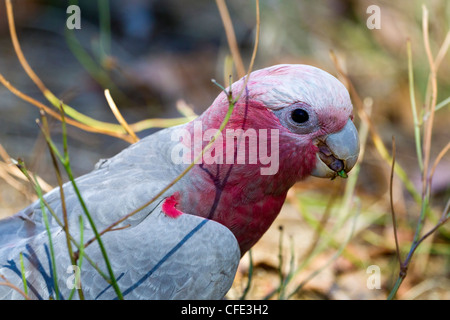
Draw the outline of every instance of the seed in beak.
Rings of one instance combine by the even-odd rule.
[[[341,177],[344,178],[344,179],[348,177],[348,176],[344,170],[342,170],[336,173]]]

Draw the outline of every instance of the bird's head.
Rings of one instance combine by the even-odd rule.
[[[280,211],[288,191],[292,185],[310,175],[333,178],[339,175],[345,177],[357,161],[359,150],[358,134],[352,120],[352,104],[347,90],[336,78],[317,68],[304,65],[277,65],[251,73],[247,84],[244,77],[222,92],[200,118],[187,125],[187,144],[196,139],[196,126],[200,128],[197,132],[203,133],[203,138],[197,145],[205,147],[212,133],[217,132],[230,109],[230,92],[234,107],[226,126],[204,155],[208,161],[204,160],[190,172],[189,187],[197,192],[184,193],[179,209],[194,210],[198,215],[210,218],[228,227],[235,235],[243,255],[263,235]]]
[[[344,85],[330,74],[318,68],[306,65],[291,65],[285,64],[271,67],[252,72],[246,87],[236,106],[227,128],[255,128],[278,129],[280,142],[280,157],[289,160],[291,164],[298,159],[298,163],[303,163],[295,170],[300,170],[296,181],[308,175],[319,177],[334,178],[338,176],[345,177],[355,164],[359,153],[359,140],[357,131],[352,120],[352,113],[353,109],[349,94]],[[227,94],[221,93],[213,104],[221,107],[220,118],[222,120],[228,106]],[[237,95],[241,90],[245,81],[245,77],[232,85],[232,94]]]

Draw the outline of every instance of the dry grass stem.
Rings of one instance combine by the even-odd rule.
[[[7,169],[8,173],[11,175],[24,181],[28,181],[27,180],[22,173],[15,165],[12,161],[11,159],[12,159],[2,145],[1,143],[0,146],[0,157],[3,159],[4,163],[2,163],[3,168]],[[43,191],[47,192],[51,191],[54,187],[48,183],[42,178],[35,174],[36,173],[31,172],[36,178],[37,181],[40,185]]]
[[[21,99],[31,104],[44,111],[49,115],[60,121],[62,121],[60,114],[51,109],[42,103],[27,95],[23,93],[15,87],[0,74],[0,82],[11,92],[17,96]],[[133,144],[132,138],[128,135],[120,133],[110,131],[110,130],[101,129],[86,125],[70,118],[65,118],[66,123],[83,130],[89,132],[98,133],[115,137],[126,141]]]
[[[434,174],[437,166],[444,156],[450,149],[450,141],[440,152],[436,158],[431,168],[428,180],[428,184],[430,191],[431,189],[431,185]]]
[[[177,111],[185,117],[188,118],[195,118],[198,116],[194,111],[192,107],[186,101],[182,99],[178,99],[176,103],[176,107]]]
[[[394,235],[396,251],[397,256],[399,263],[400,266],[402,266],[402,261],[399,246],[397,227],[397,223],[394,205],[393,189],[393,185],[394,171],[395,165],[396,149],[395,138],[393,135],[392,140],[392,163],[390,175],[390,184],[389,188],[390,196],[390,204],[392,220]]]
[[[139,139],[136,135],[135,133],[130,127],[118,109],[114,101],[111,96],[110,92],[107,88],[104,92],[108,104],[114,115],[118,121],[129,135],[134,143],[138,141],[139,141]]]
[[[5,0],[7,12],[8,21],[8,25],[14,49],[18,58],[20,63],[29,77],[43,93],[49,92],[49,91],[40,79],[35,73],[28,63],[21,49],[18,39],[15,26],[13,10],[11,0]]]
[[[423,11],[422,22],[423,37],[425,49],[430,69],[431,95],[431,101],[429,105],[427,105],[426,113],[429,115],[425,122],[423,153],[424,155],[424,164],[422,182],[422,194],[424,195],[426,191],[428,172],[428,168],[430,160],[432,131],[434,119],[435,109],[437,101],[437,74],[436,67],[430,46],[428,24],[428,11],[425,5],[421,6]]]
[[[31,300],[29,296],[22,290],[10,282],[2,275],[0,275],[0,278],[5,282],[0,282],[0,286],[6,286],[11,288],[19,293],[27,300]]]
[[[245,69],[242,58],[240,54],[239,48],[237,42],[233,26],[225,0],[216,0],[216,2],[225,30],[229,47],[235,64],[237,73],[239,78],[245,77]]]

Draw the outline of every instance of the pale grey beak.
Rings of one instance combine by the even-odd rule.
[[[318,177],[334,179],[338,175],[344,178],[348,176],[345,174],[350,171],[356,163],[359,155],[359,140],[358,133],[352,121],[349,119],[347,123],[341,131],[329,135],[322,138],[317,141],[317,146],[320,148],[316,155],[316,166],[311,175]]]

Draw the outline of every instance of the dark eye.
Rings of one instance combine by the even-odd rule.
[[[309,116],[307,112],[303,109],[296,109],[292,111],[291,116],[292,120],[297,123],[304,123],[308,121],[309,120]]]

